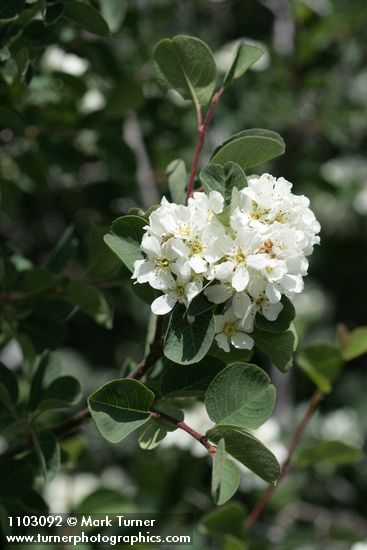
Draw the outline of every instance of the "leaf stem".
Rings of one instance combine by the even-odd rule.
[[[317,408],[319,402],[323,399],[324,395],[317,390],[312,396],[305,414],[294,434],[289,445],[287,456],[281,468],[280,474],[277,485],[269,485],[264,493],[247,518],[247,527],[252,528],[266,507],[275,489],[288,473],[291,464],[291,460],[294,452],[301,440],[305,430]]]
[[[193,196],[195,177],[201,153],[205,138],[206,133],[211,121],[216,106],[224,90],[222,86],[213,96],[211,102],[205,117],[204,121],[202,123],[201,111],[197,112],[198,124],[198,139],[194,154],[193,160],[192,162],[189,180],[187,192],[187,200]]]
[[[150,408],[150,412],[152,417],[161,418],[175,425],[180,429],[184,431],[204,446],[208,450],[209,455],[214,456],[216,453],[216,446],[212,445],[208,440],[205,435],[201,434],[186,424],[186,423],[164,413],[154,408]]]

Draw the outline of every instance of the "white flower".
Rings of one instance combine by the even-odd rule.
[[[229,281],[235,290],[239,292],[245,290],[250,278],[250,274],[248,268],[248,263],[260,243],[260,237],[253,231],[248,229],[238,233],[234,239],[226,238],[226,246],[225,255],[222,261],[214,266],[212,273],[213,277],[221,281]]]
[[[146,283],[163,292],[152,304],[152,311],[159,315],[170,313],[177,302],[187,306],[196,295],[204,289],[205,296],[215,304],[223,304],[224,314],[216,317],[216,341],[221,348],[228,351],[231,345],[239,348],[252,349],[253,341],[249,335],[253,330],[256,315],[260,314],[270,321],[275,321],[283,307],[281,300],[283,295],[292,298],[303,290],[303,277],[307,275],[308,265],[307,256],[311,254],[314,245],[319,243],[320,226],[309,206],[309,198],[292,194],[292,184],[283,178],[275,178],[268,174],[249,178],[247,187],[239,191],[234,188],[228,209],[229,213],[229,226],[218,215],[224,211],[224,198],[219,192],[213,191],[208,194],[197,192],[188,200],[187,206],[170,203],[163,197],[159,207],[150,215],[141,244],[145,259],[135,261],[133,277],[138,284]]]
[[[189,279],[185,280],[176,279],[172,284],[165,292],[165,293],[154,300],[151,306],[152,312],[157,315],[163,315],[169,313],[174,307],[177,302],[186,305],[187,307],[190,302],[200,291],[202,287],[202,283],[199,281],[192,281]]]
[[[228,308],[224,315],[219,315],[215,317],[216,329],[216,334],[215,338],[217,343],[220,348],[227,352],[230,352],[230,343],[236,348],[249,350],[253,348],[254,340],[247,333],[243,331],[237,318],[232,308]]]
[[[189,277],[192,272],[185,257],[185,250],[179,251],[176,239],[170,239],[168,242],[160,243],[157,237],[153,236],[145,235],[140,246],[147,256],[147,260],[137,260],[134,264],[134,270],[132,278],[137,280],[137,282],[142,284],[148,282],[153,288],[163,290],[174,285],[174,279],[173,274],[183,277]]]

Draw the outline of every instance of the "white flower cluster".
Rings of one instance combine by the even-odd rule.
[[[152,312],[158,315],[169,313],[177,302],[187,306],[202,289],[209,300],[216,304],[224,304],[223,314],[216,316],[216,342],[223,350],[229,351],[231,343],[235,348],[251,349],[254,342],[250,335],[253,329],[255,316],[258,311],[268,320],[275,321],[282,308],[281,298],[283,294],[290,298],[303,290],[303,276],[307,275],[308,263],[306,257],[312,253],[314,244],[319,243],[320,226],[309,206],[309,199],[291,193],[292,184],[282,178],[277,179],[268,174],[248,179],[248,186],[240,191],[234,190],[230,207],[229,225],[225,225],[218,215],[224,211],[224,198],[219,192],[213,191],[208,195],[197,191],[186,206],[170,203],[163,197],[160,207],[151,214],[140,246],[147,259],[135,261],[133,277],[137,283],[147,283],[164,293],[152,302]]]

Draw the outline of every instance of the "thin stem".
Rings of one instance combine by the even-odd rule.
[[[139,379],[143,377],[147,372],[156,362],[162,355],[163,351],[163,339],[162,335],[163,323],[163,317],[158,315],[157,319],[154,337],[150,345],[149,351],[146,356],[128,376],[128,378]]]
[[[201,434],[189,426],[184,422],[179,420],[156,409],[150,407],[150,412],[152,417],[160,418],[169,422],[175,425],[180,429],[184,431],[204,446],[207,450],[210,455],[214,456],[216,452],[216,446],[212,445],[208,440],[205,435]]]
[[[251,512],[247,519],[247,527],[252,528],[266,507],[275,489],[288,473],[291,464],[291,460],[294,452],[301,440],[305,430],[313,415],[319,403],[324,397],[322,393],[316,390],[312,396],[305,414],[294,434],[290,443],[286,459],[281,468],[280,474],[277,485],[269,485],[268,487],[260,499]]]
[[[198,139],[194,154],[193,160],[192,162],[189,180],[187,192],[187,200],[192,197],[194,188],[195,178],[201,153],[205,138],[205,135],[210,124],[216,106],[222,94],[224,89],[220,88],[213,96],[213,97],[205,117],[204,121],[202,122],[200,110],[197,114],[198,118]]]
[[[180,421],[173,417],[155,409],[151,408],[149,411],[151,417],[157,418],[161,418],[175,425],[180,429],[184,431],[204,446],[210,455],[214,456],[216,452],[216,447],[208,442],[207,438],[189,426],[184,422]],[[74,435],[77,429],[87,421],[91,420],[91,414],[88,409],[84,409],[65,421],[54,427],[52,431],[54,435],[60,439],[63,439]],[[26,451],[32,447],[32,440],[30,436],[28,439],[8,449],[4,452],[0,454],[0,459],[4,459],[13,457],[21,453]]]

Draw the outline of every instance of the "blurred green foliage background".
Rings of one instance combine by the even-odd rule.
[[[36,289],[41,283],[36,268],[46,266],[63,277],[84,280],[101,287],[115,314],[111,331],[53,296],[37,297],[30,303],[2,301],[1,361],[17,371],[43,349],[57,349],[64,372],[78,377],[86,395],[102,383],[121,374],[124,364],[142,358],[149,308],[130,290],[129,277],[101,240],[113,219],[135,207],[148,208],[167,192],[165,168],[174,158],[183,158],[189,167],[196,139],[196,120],[192,107],[173,93],[163,97],[154,79],[151,54],[157,40],[179,34],[191,34],[207,42],[215,53],[219,69],[226,72],[235,43],[241,38],[267,48],[265,56],[223,95],[206,142],[203,163],[215,146],[231,134],[249,127],[263,127],[280,132],[287,145],[286,155],[263,169],[293,181],[295,193],[306,193],[321,224],[321,245],[312,256],[305,292],[296,302],[300,341],[335,337],[337,322],[353,328],[366,322],[367,228],[367,97],[366,40],[367,6],[365,0],[135,0],[105,0],[85,2],[15,0],[0,3],[0,171],[2,292]],[[81,434],[64,442],[64,468],[43,493],[54,512],[79,508],[84,498],[100,512],[118,505],[126,510],[190,511],[198,517],[213,508],[209,490],[209,460],[197,457],[183,434],[174,433],[165,447],[146,453],[137,451],[134,437],[116,447],[106,444],[91,425]],[[367,464],[342,466],[322,462],[308,469],[296,469],[276,492],[250,543],[250,549],[275,548],[281,550],[363,548],[353,544],[367,539]],[[306,437],[335,438],[363,445],[367,430],[365,356],[349,364],[333,394],[325,400]],[[288,377],[274,373],[279,399],[276,418],[268,425],[266,437],[281,452],[313,387],[296,367]],[[238,498],[247,508],[255,503],[264,486],[245,473]],[[217,543],[197,533],[196,548],[218,548]],[[59,258],[54,249],[61,237],[66,244],[67,261]],[[202,409],[193,409],[193,425],[198,422]],[[81,3],[97,11],[79,13]]]

